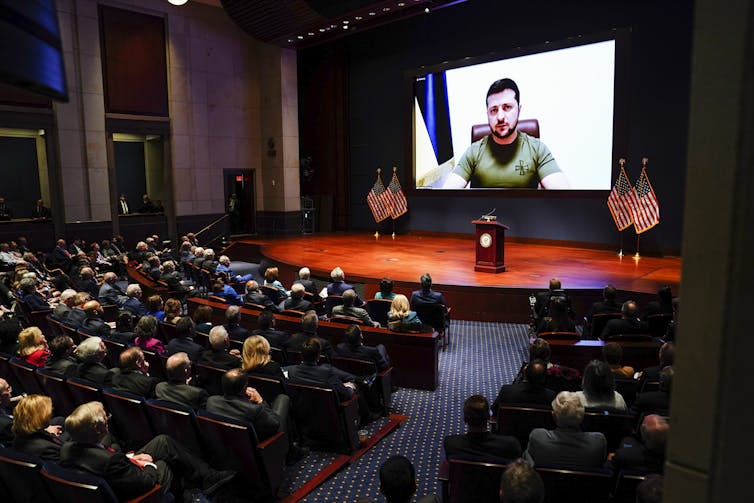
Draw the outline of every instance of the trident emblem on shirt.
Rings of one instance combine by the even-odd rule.
[[[520,176],[524,176],[528,171],[528,166],[521,160],[520,159],[518,163],[515,167],[516,172],[517,171]]]

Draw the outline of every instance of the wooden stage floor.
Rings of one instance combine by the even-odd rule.
[[[581,291],[584,305],[589,305],[605,284],[612,283],[622,294],[619,300],[631,296],[641,303],[654,294],[659,286],[669,284],[677,296],[680,291],[681,258],[677,257],[619,257],[616,251],[506,241],[505,258],[506,272],[495,274],[474,271],[475,253],[473,236],[418,234],[376,237],[366,233],[335,233],[279,238],[245,239],[235,242],[228,252],[234,260],[245,260],[243,248],[253,247],[257,253],[281,268],[281,280],[288,286],[300,266],[307,265],[315,278],[326,282],[333,267],[339,266],[345,271],[346,281],[364,285],[363,295],[372,298],[381,277],[389,276],[396,282],[396,292],[407,293],[417,288],[420,275],[430,271],[435,288],[446,293],[450,305],[460,308],[462,319],[497,320],[501,311],[500,302],[516,297],[515,308],[502,310],[521,322],[528,311],[528,292],[546,289],[550,277],[560,278],[564,288],[572,292]]]
[[[560,278],[564,288],[598,289],[610,282],[620,290],[653,293],[663,284],[670,284],[674,292],[679,290],[681,261],[680,257],[642,257],[637,260],[632,256],[618,257],[616,252],[583,248],[506,242],[505,254],[506,272],[495,274],[474,271],[475,253],[474,238],[426,236],[422,235],[381,236],[377,239],[369,234],[346,233],[241,241],[246,243],[261,245],[261,253],[273,262],[299,267],[306,264],[318,277],[327,277],[332,268],[339,266],[345,271],[347,280],[367,283],[386,276],[402,282],[417,283],[420,275],[428,270],[437,285],[502,287],[535,290],[545,288],[551,276]]]

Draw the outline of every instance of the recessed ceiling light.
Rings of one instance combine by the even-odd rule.
[[[300,40],[302,40],[305,38],[301,35],[299,35],[296,37]]]
[[[398,5],[398,7],[404,7],[405,5],[405,3],[403,2],[399,2]]]
[[[310,36],[314,36],[314,32],[309,32],[308,35]]]
[[[343,20],[343,24],[345,25],[349,24],[349,21],[347,20]]]
[[[385,7],[381,10],[383,10],[383,12],[387,12],[391,10],[390,7]]]
[[[179,6],[186,4],[189,1],[187,0],[168,0],[169,2],[170,3],[174,5]]]
[[[319,32],[324,33],[325,31],[325,29],[324,28],[320,28],[319,31]]]
[[[355,16],[355,20],[357,20],[358,21],[363,19],[363,17],[361,16]]]
[[[370,17],[371,16],[375,16],[377,14],[374,12],[369,12]]]

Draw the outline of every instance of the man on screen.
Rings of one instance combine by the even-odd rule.
[[[546,145],[538,139],[517,130],[520,110],[518,87],[513,80],[506,78],[494,82],[490,87],[486,96],[488,120],[491,133],[470,145],[444,183],[443,189],[465,188],[470,182],[472,188],[537,188],[539,184],[545,189],[567,189],[570,185]]]

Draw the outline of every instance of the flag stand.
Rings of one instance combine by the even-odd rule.
[[[636,252],[633,258],[638,260],[640,257],[639,246],[640,248],[640,234],[637,234],[636,248]]]
[[[620,243],[618,257],[622,258],[624,256],[623,249],[623,235],[622,231],[619,231],[620,239]]]

